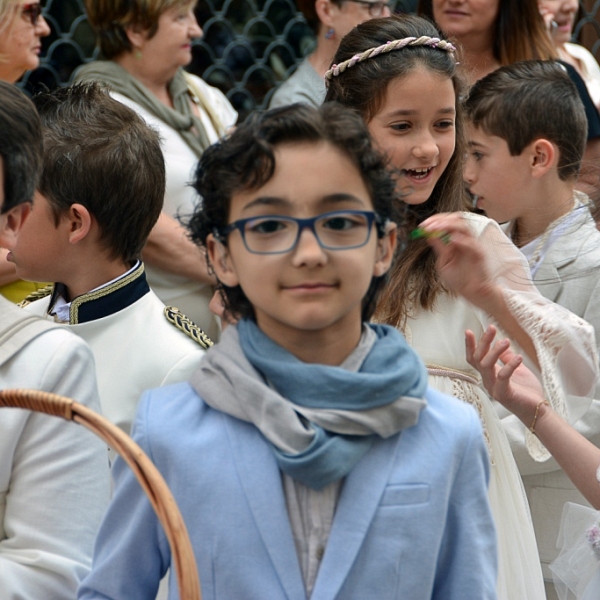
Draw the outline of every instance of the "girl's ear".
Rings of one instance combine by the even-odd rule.
[[[88,235],[93,225],[93,219],[88,209],[81,204],[75,203],[70,206],[68,211],[65,215],[61,216],[61,220],[66,220],[67,222],[69,243],[74,245],[85,239]]]
[[[232,263],[230,255],[226,246],[221,242],[215,238],[213,234],[208,234],[206,242],[207,252],[211,264],[214,270],[218,280],[228,287],[234,287],[239,285],[239,279]]]
[[[544,175],[557,166],[559,158],[559,152],[556,146],[548,140],[541,138],[531,143],[526,150],[530,153],[530,166],[533,177],[538,178]]]
[[[378,277],[384,275],[390,269],[394,256],[397,240],[397,228],[396,223],[388,222],[386,226],[386,235],[378,240],[376,261],[374,267],[373,276]]]

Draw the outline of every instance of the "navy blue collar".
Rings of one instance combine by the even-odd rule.
[[[144,265],[140,262],[137,268],[130,273],[107,286],[76,297],[71,301],[69,325],[78,324],[99,319],[116,313],[128,307],[149,292],[150,288],[146,280]],[[64,284],[56,283],[54,287],[47,312],[51,314],[58,297],[64,296],[65,288]]]

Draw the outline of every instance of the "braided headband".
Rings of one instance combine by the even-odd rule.
[[[402,49],[407,46],[427,46],[449,52],[453,53],[456,49],[454,45],[448,41],[421,35],[420,37],[409,37],[387,42],[380,46],[368,49],[360,54],[358,54],[338,65],[334,64],[325,74],[325,79],[329,80],[339,75],[349,68],[356,64],[367,60],[380,54]]]

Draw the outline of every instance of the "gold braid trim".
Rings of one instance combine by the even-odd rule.
[[[208,349],[215,344],[204,331],[175,307],[171,306],[165,306],[164,310],[164,314],[167,320],[178,329],[183,332],[199,344],[204,349]]]
[[[52,294],[54,288],[54,284],[50,284],[46,286],[35,291],[30,294],[19,303],[17,305],[18,307],[23,308],[35,301],[42,299]]]

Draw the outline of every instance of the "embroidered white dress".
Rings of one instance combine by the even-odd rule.
[[[443,293],[432,311],[418,311],[408,319],[405,330],[407,340],[426,363],[430,374],[429,383],[434,388],[473,404],[481,417],[492,465],[489,496],[497,527],[499,554],[498,600],[545,600],[544,586],[530,513],[518,470],[493,402],[481,386],[479,375],[466,361],[463,332],[470,328],[478,338],[491,321],[489,317],[460,298]],[[495,222],[477,215],[465,214],[474,233],[486,249],[490,268],[505,290],[505,297],[514,315],[533,340],[542,370],[541,377],[548,397],[556,411],[571,421],[580,417],[589,405],[595,378],[597,360],[593,330],[586,322],[544,299],[532,284],[526,262],[518,250],[508,239]],[[547,458],[548,453],[530,433],[526,444],[530,454],[538,460]],[[566,378],[561,371],[579,364],[577,377]],[[565,397],[563,386],[576,397]]]
[[[550,566],[554,579],[556,592],[560,600],[598,600],[600,596],[600,512],[586,506],[568,502],[564,508],[562,517],[559,538],[556,546],[560,548],[560,554]],[[600,484],[600,466],[596,476]]]

